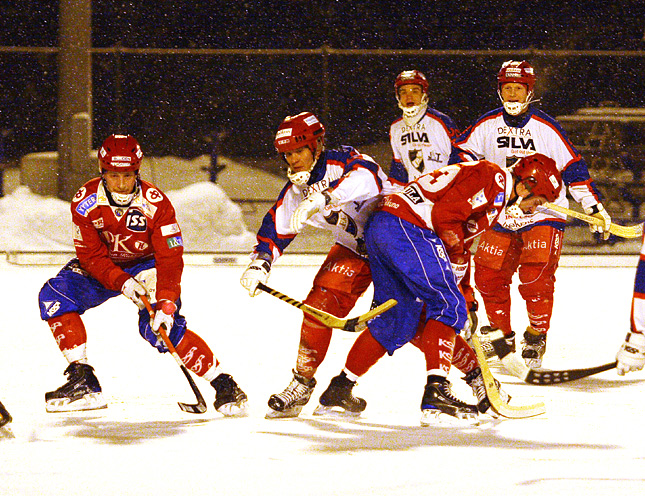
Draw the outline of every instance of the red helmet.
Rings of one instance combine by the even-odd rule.
[[[503,63],[497,75],[498,85],[498,89],[501,89],[501,84],[514,82],[527,85],[528,92],[532,92],[536,79],[533,67],[525,61],[518,61],[510,60]]]
[[[408,70],[400,73],[397,77],[394,84],[395,93],[398,100],[398,91],[401,86],[409,84],[416,84],[421,86],[424,94],[427,94],[429,86],[427,78],[424,74],[417,70]]]
[[[113,134],[104,141],[98,152],[99,168],[100,172],[107,171],[135,171],[139,171],[142,162],[143,154],[139,144],[135,138],[129,135],[121,135]]]
[[[542,154],[537,153],[522,158],[517,161],[513,167],[513,175],[530,191],[532,195],[543,196],[550,202],[555,201],[562,189],[562,181],[560,172],[557,168],[554,160]]]
[[[315,115],[309,112],[303,112],[294,116],[287,116],[280,125],[275,136],[274,145],[279,154],[306,146],[310,149],[315,158],[319,145],[321,148],[324,143],[325,129]]]

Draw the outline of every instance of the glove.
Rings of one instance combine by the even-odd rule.
[[[610,234],[609,230],[611,223],[611,218],[605,209],[601,202],[597,204],[586,208],[585,209],[585,213],[601,220],[604,222],[604,225],[600,225],[590,224],[590,229],[592,233],[598,232],[603,234],[603,239],[606,240],[609,238]]]
[[[460,264],[455,263],[451,263],[452,268],[458,284],[460,283],[468,269],[469,265],[468,263]]]
[[[169,300],[163,299],[157,302],[154,317],[152,320],[151,325],[152,330],[156,333],[163,324],[165,328],[166,333],[169,333],[174,323],[174,313],[176,312],[177,308],[176,304]]]
[[[259,283],[265,284],[268,279],[271,267],[271,264],[266,260],[259,258],[252,261],[244,272],[240,280],[241,285],[248,291],[251,297],[255,296],[261,292],[257,288]]]
[[[326,191],[324,192],[318,192],[314,193],[300,203],[292,215],[290,222],[290,227],[293,232],[298,233],[301,231],[306,221],[316,213],[321,210],[327,205],[331,204],[333,199],[332,194]]]
[[[147,295],[146,289],[135,279],[131,277],[125,281],[121,289],[122,294],[123,294],[132,301],[136,304],[140,311],[146,307],[140,297],[143,295]]]
[[[626,372],[642,370],[645,365],[645,336],[641,333],[629,332],[621,346],[616,356],[617,366],[617,371],[618,375],[623,376]]]

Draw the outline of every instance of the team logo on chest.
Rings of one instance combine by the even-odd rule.
[[[144,214],[138,210],[134,209],[130,209],[127,214],[125,219],[125,223],[128,230],[136,232],[145,232],[147,228],[147,220]]]

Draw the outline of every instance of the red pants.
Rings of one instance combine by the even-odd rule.
[[[333,246],[314,279],[313,286],[304,302],[313,307],[343,318],[350,313],[359,297],[364,293],[371,283],[371,273],[367,260],[359,256],[350,250],[338,244]],[[296,369],[298,373],[308,378],[313,377],[317,368],[325,358],[331,339],[332,329],[323,325],[310,315],[305,314],[303,320]]]
[[[499,328],[507,335],[512,332],[510,313],[511,305],[510,288],[513,275],[517,271],[520,278],[519,291],[526,304],[530,326],[539,333],[546,333],[549,328],[552,313],[555,273],[561,253],[563,232],[551,226],[536,226],[521,233],[509,233],[490,230],[482,234],[474,259],[475,265],[474,278],[476,287],[481,295],[490,325]]]

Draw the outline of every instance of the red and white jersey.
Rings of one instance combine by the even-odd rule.
[[[422,175],[447,165],[451,154],[452,140],[458,135],[458,129],[452,120],[446,115],[433,109],[427,109],[423,116],[416,124],[408,125],[402,117],[392,123],[389,134],[393,155],[390,176],[404,184]]]
[[[451,161],[474,160],[486,159],[502,167],[508,167],[522,157],[536,153],[541,153],[555,160],[557,167],[561,172],[564,185],[567,186],[572,197],[585,208],[595,205],[600,202],[600,195],[589,175],[588,168],[580,154],[574,147],[557,121],[543,112],[532,108],[519,119],[516,126],[510,125],[502,107],[482,116],[456,140]],[[538,222],[549,220],[563,221],[567,216],[549,211],[519,218],[510,218],[503,214],[498,222],[506,229],[516,230]],[[566,188],[562,188],[560,195],[554,203],[566,207],[570,206],[566,195]]]
[[[506,170],[491,162],[483,160],[450,165],[421,176],[407,185],[403,191],[386,196],[379,205],[380,210],[386,211],[422,228],[433,230],[441,239],[448,250],[450,258],[453,262],[463,263],[468,244],[477,236],[495,224],[500,214],[504,209],[512,192],[513,180],[511,174]]]
[[[110,205],[102,179],[98,177],[89,181],[78,190],[71,203],[74,244],[77,256],[83,269],[107,288],[119,292],[123,284],[130,276],[121,268],[154,256],[157,273],[157,285],[156,298],[174,301],[180,296],[180,285],[183,268],[183,241],[173,206],[166,196],[152,184],[141,180],[136,195],[128,207]]]

